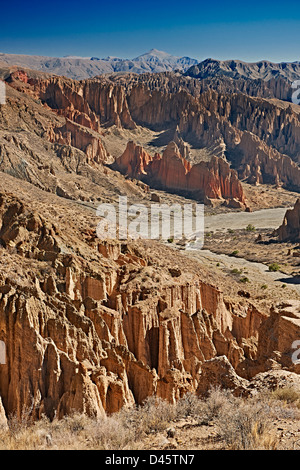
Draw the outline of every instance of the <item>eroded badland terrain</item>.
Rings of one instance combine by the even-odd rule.
[[[113,74],[80,81],[13,66],[0,66],[0,78],[5,81],[6,101],[0,108],[0,341],[5,344],[5,358],[0,365],[0,448],[216,449],[239,448],[298,448],[300,433],[300,366],[294,359],[294,341],[300,340],[300,209],[298,198],[300,190],[300,107],[289,101],[290,76],[275,79],[246,77],[199,78],[195,71],[136,74]],[[129,204],[179,204],[200,202],[205,204],[205,237],[203,250],[184,240],[102,240],[97,235],[97,207],[103,203],[117,204],[120,196],[127,196]]]

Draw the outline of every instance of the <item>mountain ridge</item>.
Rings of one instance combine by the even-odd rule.
[[[186,76],[201,79],[216,77],[227,77],[237,79],[241,78],[246,79],[261,79],[268,81],[274,78],[283,78],[291,82],[300,78],[300,63],[296,61],[294,62],[283,62],[277,63],[266,60],[262,60],[255,62],[247,62],[240,60],[235,60],[231,59],[227,60],[220,60],[209,58],[200,62],[196,65],[191,66],[185,73]]]
[[[123,59],[109,56],[105,58],[91,57],[81,57],[74,56],[58,57],[53,57],[30,55],[24,55],[0,53],[0,63],[7,65],[14,65],[44,72],[52,73],[58,75],[63,75],[69,78],[80,80],[107,73],[124,72],[132,72],[136,73],[174,71],[178,69],[184,72],[190,67],[197,64],[198,60],[187,57],[178,57],[156,49],[151,49],[150,51],[143,54],[132,59]]]

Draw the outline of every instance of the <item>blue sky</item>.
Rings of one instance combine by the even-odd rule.
[[[186,55],[201,60],[210,57],[218,59],[239,59],[247,61],[254,61],[265,59],[278,62],[300,60],[300,1],[255,1],[243,4],[231,1],[155,1],[93,1],[52,1],[48,3],[43,1],[16,2],[1,2],[0,51],[8,53],[59,56],[72,55],[105,57],[109,55],[127,58],[132,58],[154,48],[180,56]]]

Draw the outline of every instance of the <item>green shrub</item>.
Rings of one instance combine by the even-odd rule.
[[[271,263],[268,268],[269,268],[269,271],[274,272],[279,271],[280,269],[280,265],[279,267],[278,263],[274,262],[276,263]]]
[[[231,270],[231,273],[234,274],[241,274],[241,270],[240,270],[236,268],[235,268]]]
[[[232,256],[237,256],[239,252],[239,250],[235,250],[229,255]]]

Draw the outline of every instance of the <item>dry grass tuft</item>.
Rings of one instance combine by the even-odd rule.
[[[179,400],[176,404],[172,404],[160,398],[151,397],[146,400],[143,405],[130,408],[124,408],[119,412],[112,415],[99,418],[93,418],[81,413],[75,413],[60,420],[55,419],[51,421],[44,417],[38,421],[33,422],[30,416],[30,410],[25,410],[19,419],[16,415],[10,416],[7,427],[0,428],[0,450],[36,450],[49,449],[58,450],[62,449],[71,450],[79,449],[86,450],[90,449],[101,450],[135,450],[143,448],[143,442],[165,432],[170,425],[177,426],[192,422],[192,428],[195,432],[203,430],[207,425],[214,427],[219,444],[223,449],[244,450],[273,450],[278,448],[278,441],[272,427],[274,419],[282,418],[292,420],[298,420],[300,416],[299,405],[299,392],[287,387],[270,392],[266,392],[251,398],[235,397],[228,391],[213,387],[206,398],[199,398],[194,394],[188,393]]]

